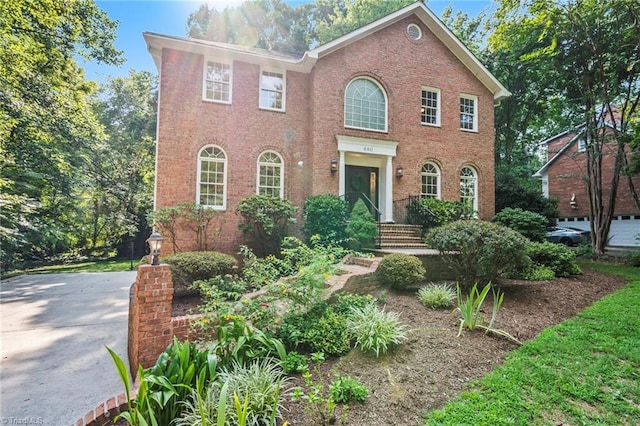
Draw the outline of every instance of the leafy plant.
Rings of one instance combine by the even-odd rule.
[[[329,391],[333,400],[337,403],[346,403],[351,401],[364,402],[369,394],[367,387],[363,385],[356,379],[346,376],[338,375],[338,378],[329,384]]]
[[[406,340],[408,332],[407,326],[400,321],[398,314],[391,312],[385,312],[384,309],[379,309],[375,304],[371,303],[363,308],[353,308],[349,314],[346,321],[346,327],[349,334],[354,338],[356,347],[360,347],[362,351],[373,351],[377,357],[387,352],[390,346],[399,344]]]
[[[526,269],[522,274],[522,278],[526,280],[535,281],[552,280],[557,277],[554,272],[550,267],[536,265],[532,265]]]
[[[309,242],[312,236],[317,235],[320,244],[327,245],[337,242],[345,241],[347,238],[346,225],[348,217],[348,203],[344,200],[337,196],[332,194],[323,194],[308,197],[303,207],[303,213],[304,223],[302,231]]]
[[[454,272],[458,281],[465,287],[470,288],[478,279],[485,283],[493,281],[500,276],[503,272],[521,269],[528,259],[525,253],[525,249],[529,242],[525,237],[509,228],[500,225],[478,220],[461,220],[430,230],[424,240],[432,247],[440,251],[440,255]]]
[[[175,206],[163,208],[149,214],[149,221],[154,223],[160,230],[164,234],[168,236],[172,244],[173,252],[176,253],[180,251],[177,243],[179,229],[189,229],[192,233],[192,237],[188,239],[196,242],[196,251],[207,251],[211,249],[209,240],[220,234],[220,225],[216,226],[214,221],[218,218],[219,212],[215,210],[199,205],[193,202],[185,202]],[[184,225],[181,228],[180,221]]]
[[[247,408],[239,411],[246,416],[246,424],[254,426],[267,425],[275,425],[277,419],[281,419],[281,397],[285,389],[287,378],[283,376],[282,372],[274,362],[266,357],[260,360],[255,360],[245,365],[236,363],[231,366],[222,369],[219,379],[228,385],[228,392],[245,397]],[[238,413],[236,407],[229,405],[234,410],[228,410],[227,416],[231,424],[238,424]]]
[[[193,282],[190,288],[197,289],[205,300],[221,295],[229,300],[239,300],[246,290],[247,286],[245,281],[229,274],[219,275],[206,280],[198,280]]]
[[[237,266],[237,261],[230,255],[218,252],[205,251],[199,252],[186,252],[174,254],[163,258],[164,262],[168,263],[171,267],[172,277],[175,285],[187,288],[191,286],[194,281],[201,280],[206,280],[215,276],[229,274],[233,273],[233,268]]]
[[[436,309],[437,308],[446,308],[450,306],[456,298],[456,292],[449,284],[436,284],[432,283],[431,285],[419,289],[417,293],[420,301],[425,306]]]
[[[281,363],[281,366],[284,372],[288,374],[295,373],[300,373],[308,371],[308,360],[306,356],[299,353],[295,351],[290,351],[285,358]]]
[[[338,355],[347,351],[350,347],[350,343],[346,328],[344,315],[338,314],[331,306],[324,302],[320,302],[313,306],[307,312],[293,312],[284,316],[282,325],[278,331],[278,335],[289,347],[306,349],[310,352],[320,352],[330,355]]]
[[[490,332],[507,338],[515,343],[522,344],[514,337],[502,330],[492,328],[493,324],[504,299],[504,293],[498,290],[497,292],[493,289],[491,283],[488,283],[480,292],[475,283],[466,298],[462,299],[460,285],[457,285],[457,309],[461,316],[458,337],[462,334],[463,328],[472,331],[476,329],[484,329],[486,334]],[[486,326],[485,321],[481,311],[489,290],[492,290],[493,302],[491,318]]]
[[[378,233],[376,221],[362,199],[358,199],[353,208],[350,215],[346,230],[349,240],[349,247],[354,250],[361,250],[362,248],[373,247],[375,239]]]
[[[581,274],[580,268],[574,261],[576,254],[570,249],[560,244],[556,244],[549,242],[544,242],[540,243],[532,243],[526,247],[526,254],[531,260],[533,264],[546,267],[552,270],[556,277],[564,277],[572,275],[577,275]]]
[[[280,244],[286,233],[288,224],[296,222],[294,215],[298,209],[289,200],[260,195],[253,195],[241,200],[236,207],[236,213],[242,216],[242,220],[239,224],[238,227],[248,241],[249,245],[258,256],[263,257],[269,254],[278,254],[280,251]]]
[[[465,217],[471,216],[473,212],[468,210],[468,206],[458,201],[453,201],[441,200],[428,197],[424,197],[407,204],[407,214],[412,224],[421,225],[424,230],[434,227],[441,226]]]
[[[382,284],[395,289],[405,289],[413,287],[425,278],[426,271],[420,260],[415,256],[399,253],[393,253],[385,256],[381,261],[377,270],[377,274]]]
[[[144,402],[146,399],[146,383],[141,383],[138,390],[139,395],[137,400],[133,400],[131,394],[131,384],[128,371],[123,360],[112,350],[108,347],[106,347],[115,364],[119,377],[125,388],[125,394],[127,402],[127,410],[114,418],[115,422],[121,417],[131,426],[147,425],[151,420],[147,421],[145,417],[149,418],[145,414],[152,416],[154,422],[153,412],[149,412],[148,405],[146,408]],[[140,366],[138,372],[138,377],[142,376],[142,369]]]
[[[548,219],[541,214],[519,208],[515,208],[507,207],[500,211],[493,217],[492,222],[508,227],[518,232],[530,240],[536,242],[541,242],[545,241]]]
[[[311,372],[307,371],[302,374],[306,390],[301,387],[292,388],[291,401],[298,401],[303,403],[304,408],[307,419],[311,421],[311,424],[324,426],[338,424],[343,425],[346,418],[348,407],[345,403],[341,405],[342,416],[338,419],[336,415],[336,410],[338,405],[330,393],[328,393],[322,380],[322,376],[319,366],[325,360],[324,354],[320,352],[312,353],[311,357],[315,367],[315,373],[318,378],[319,382],[314,382]]]

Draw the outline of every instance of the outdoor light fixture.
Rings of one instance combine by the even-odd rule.
[[[151,258],[151,265],[159,265],[159,257],[161,250],[163,238],[159,233],[153,232],[150,236],[146,241],[149,245]]]
[[[338,168],[338,160],[335,158],[334,157],[331,161],[331,163],[330,170],[332,174],[337,172]]]
[[[398,165],[396,169],[396,177],[398,178],[402,178],[404,173],[404,170],[402,165]]]

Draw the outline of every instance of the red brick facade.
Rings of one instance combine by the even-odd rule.
[[[463,167],[470,166],[477,172],[477,206],[480,218],[489,220],[494,213],[494,102],[509,92],[488,88],[485,80],[494,78],[457,42],[456,55],[451,48],[451,33],[442,35],[442,24],[431,22],[425,5],[417,3],[392,20],[383,20],[363,37],[347,35],[337,49],[308,52],[299,62],[286,61],[265,51],[252,55],[256,50],[164,36],[144,34],[161,71],[155,204],[156,210],[196,199],[198,153],[204,146],[215,145],[223,149],[227,157],[226,208],[221,214],[222,232],[215,242],[213,249],[235,254],[242,241],[237,228],[239,218],[234,212],[238,201],[257,192],[257,159],[264,150],[274,150],[282,157],[284,165],[284,197],[301,207],[308,196],[327,193],[343,195],[345,167],[368,166],[377,168],[380,181],[377,195],[384,220],[392,222],[390,203],[421,192],[421,168],[425,161],[436,163],[440,170],[441,199],[460,200],[460,174]],[[386,132],[351,129],[344,125],[345,88],[356,77],[370,77],[383,89],[387,96],[388,127]],[[232,98],[230,104],[204,101],[202,93],[204,61],[218,58],[232,63]],[[260,71],[265,66],[282,70],[286,77],[286,111],[280,112],[259,109]],[[421,89],[426,86],[439,89],[441,122],[439,127],[423,125],[420,118]],[[460,98],[462,94],[477,96],[477,131],[460,130]],[[179,250],[193,249],[195,244],[186,232],[178,235]],[[418,41],[407,36],[407,25],[413,23],[420,27],[423,35]],[[330,171],[331,159],[341,160],[336,174]],[[386,149],[397,143],[395,153],[383,154],[378,145]],[[403,178],[395,178],[395,170],[401,164],[404,170]],[[339,138],[358,143],[340,145]],[[485,84],[477,76],[483,73]]]
[[[559,199],[560,218],[589,218],[589,202],[585,178],[587,174],[586,167],[586,157],[584,152],[580,152],[575,132],[566,132],[546,142],[548,159],[552,160],[543,169],[542,176],[546,194],[551,198]],[[614,216],[639,216],[640,212],[634,202],[626,177],[621,176],[617,194]],[[607,188],[613,177],[614,163],[615,158],[611,153],[614,147],[610,150],[604,149],[605,154],[602,159],[604,194],[603,205],[609,202]],[[640,191],[640,175],[636,175],[632,179],[635,188]]]

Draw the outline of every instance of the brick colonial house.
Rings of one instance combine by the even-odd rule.
[[[545,140],[540,143],[541,149],[545,151],[547,160],[541,169],[536,172],[534,176],[542,179],[543,195],[548,198],[558,198],[560,214],[558,225],[586,230],[590,230],[589,213],[589,202],[585,180],[586,172],[586,149],[585,126],[582,125],[573,130],[560,133]],[[617,196],[613,220],[611,225],[609,246],[618,247],[640,247],[640,241],[636,240],[636,236],[640,234],[640,211],[634,202],[626,177],[621,176]],[[614,164],[614,156],[610,151],[608,156],[606,150],[603,159],[603,180],[605,184],[611,181]],[[640,191],[640,175],[636,175],[632,179],[635,188]],[[609,202],[605,195],[604,203]]]
[[[190,200],[221,212],[222,234],[216,240],[215,249],[235,254],[242,239],[237,227],[239,217],[234,212],[238,201],[253,194],[264,194],[287,198],[300,208],[308,196],[330,193],[338,195],[356,191],[365,193],[381,212],[381,222],[394,222],[394,206],[411,195],[431,196],[447,200],[466,200],[474,205],[481,219],[490,219],[494,213],[494,106],[510,94],[422,2],[417,2],[331,42],[297,56],[253,48],[146,32],[144,37],[160,73],[155,200],[155,210]],[[179,241],[182,250],[191,248],[189,240]]]

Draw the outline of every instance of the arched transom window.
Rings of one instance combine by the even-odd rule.
[[[283,161],[279,154],[273,151],[265,151],[258,157],[258,174],[257,191],[258,195],[262,195],[280,198],[283,198],[284,194],[283,177]]]
[[[461,169],[460,182],[461,202],[477,212],[478,206],[477,173],[472,167],[466,166]]]
[[[421,173],[421,197],[435,198],[440,199],[440,172],[438,167],[433,163],[428,162],[423,165]]]
[[[387,100],[385,92],[379,85],[369,78],[356,78],[350,82],[346,89],[345,96],[345,126],[355,128],[378,131],[387,131]]]
[[[200,150],[198,157],[198,174],[197,197],[197,203],[203,206],[211,207],[215,209],[226,209],[226,166],[227,160],[226,155],[222,149],[216,146],[207,146]]]

